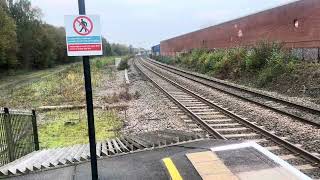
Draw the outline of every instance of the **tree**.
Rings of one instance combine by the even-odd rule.
[[[0,58],[0,69],[8,70],[12,68],[39,69],[51,67],[57,64],[61,64],[71,62],[78,58],[69,57],[67,56],[65,38],[65,28],[57,27],[42,22],[40,17],[42,13],[40,9],[34,8],[32,6],[30,0],[0,0]],[[103,37],[103,45],[104,55],[126,55],[132,52],[133,47],[120,44],[111,44]]]
[[[24,67],[29,69],[32,68],[32,62],[34,61],[32,58],[38,57],[38,50],[34,48],[38,46],[39,41],[39,37],[37,37],[38,29],[41,25],[41,22],[38,20],[41,13],[40,13],[39,9],[32,8],[30,1],[26,0],[20,0],[13,2],[13,0],[9,0],[9,10],[12,18],[15,20],[17,28],[16,30],[18,43],[18,51],[17,56],[20,63]]]
[[[120,44],[115,44],[115,43],[111,45],[111,48],[113,52],[113,55],[121,56],[129,54],[129,49],[126,45]]]
[[[0,68],[4,68],[6,69],[14,67],[17,63],[16,54],[17,47],[16,40],[16,28],[14,20],[6,14],[6,11],[1,5],[0,10],[0,20],[1,18],[0,25],[0,53]]]
[[[42,43],[46,45],[47,46],[45,46],[47,50],[46,52],[50,59],[51,60],[47,61],[49,67],[55,64],[61,64],[71,62],[69,61],[66,53],[65,32],[64,28],[58,28],[48,24],[43,24],[41,29],[42,29],[44,37],[43,35],[42,39],[43,38]]]
[[[4,8],[2,9],[6,11],[8,10],[7,1],[5,0],[0,0],[0,7]]]
[[[52,35],[48,33],[49,29],[45,26],[41,26],[34,30],[37,32],[32,35],[36,35],[35,36],[33,40],[34,42],[31,53],[32,55],[32,60],[31,64],[33,68],[39,69],[51,67],[54,65],[54,61],[56,58],[54,51],[55,49],[55,43]]]
[[[108,43],[106,39],[103,37],[102,40],[104,55],[107,56],[112,56],[113,54],[112,49],[110,43]]]

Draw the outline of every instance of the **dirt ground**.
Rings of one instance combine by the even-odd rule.
[[[102,106],[107,104],[118,105],[125,105],[129,107],[125,110],[121,110],[117,112],[123,122],[123,126],[121,130],[121,134],[135,134],[149,131],[170,129],[181,130],[189,130],[188,126],[184,122],[180,117],[176,115],[176,112],[169,108],[172,107],[165,101],[166,97],[149,82],[142,77],[133,66],[132,61],[129,61],[130,66],[128,73],[130,84],[125,84],[125,71],[119,71],[114,67],[110,66],[111,71],[106,71],[103,76],[103,81],[100,87],[94,91],[94,101],[96,105]]]

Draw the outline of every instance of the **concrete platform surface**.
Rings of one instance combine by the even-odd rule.
[[[223,180],[227,179],[242,180],[247,180],[260,179],[258,180],[270,179],[274,180],[281,179],[309,179],[309,178],[288,164],[281,160],[271,153],[255,143],[244,143],[232,141],[210,140],[204,140],[193,142],[147,151],[137,152],[132,154],[120,155],[115,157],[102,159],[98,160],[99,179],[114,179],[143,180],[141,179],[152,180],[183,179],[187,180],[208,179],[218,179]],[[81,164],[50,170],[9,178],[17,180],[41,180],[45,179],[66,180],[84,180],[91,179],[90,162],[86,162]]]

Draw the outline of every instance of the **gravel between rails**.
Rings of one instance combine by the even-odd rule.
[[[227,107],[231,110],[244,117],[248,118],[248,120],[255,122],[259,125],[264,126],[265,130],[274,131],[276,135],[280,136],[287,137],[290,142],[297,144],[301,144],[301,147],[308,151],[313,152],[320,153],[320,129],[315,127],[311,125],[305,124],[301,122],[280,114],[256,105],[252,103],[244,101],[234,97],[228,95],[207,87],[200,84],[184,78],[178,76],[172,73],[168,72],[164,70],[160,70],[156,66],[152,65],[152,67],[156,67],[162,74],[169,75],[169,77],[181,83],[186,87],[192,90],[200,93],[208,98],[213,101],[218,102],[224,107]]]
[[[139,98],[136,98],[128,102],[130,108],[125,112],[120,112],[120,116],[124,119],[124,127],[122,130],[122,134],[136,134],[138,133],[159,130],[173,129],[177,130],[192,131],[179,116],[171,109],[172,105],[166,97],[160,91],[138,73],[130,60],[130,69],[128,70],[128,74],[130,82],[129,89],[130,94],[139,94]]]

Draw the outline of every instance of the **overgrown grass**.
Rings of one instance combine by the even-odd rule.
[[[72,110],[68,111],[54,111],[45,113],[44,118],[49,121],[39,127],[39,136],[40,144],[41,148],[52,148],[77,144],[84,144],[88,143],[88,135],[86,114],[85,110]],[[118,131],[122,126],[122,121],[117,117],[116,113],[111,111],[95,110],[95,117],[96,137],[97,141],[101,141],[118,136]]]
[[[70,66],[62,67],[58,70],[51,71],[50,69],[43,71],[39,71],[32,73],[28,72],[25,77],[28,77],[28,81],[22,84],[18,83],[8,86],[7,85],[4,92],[1,88],[0,107],[21,108],[36,108],[40,106],[51,105],[61,105],[66,104],[70,105],[77,104],[85,104],[85,97],[83,71],[82,63],[78,63]],[[40,144],[42,148],[51,148],[71,145],[88,143],[87,120],[85,110],[70,110],[66,111],[53,111],[41,114],[39,120],[39,134]],[[108,112],[100,110],[95,110],[95,116],[96,136],[97,140],[103,140],[117,136],[119,130],[122,126],[122,122],[118,117],[116,112]],[[94,90],[102,84],[104,70],[111,73],[111,68],[106,68],[107,65],[114,64],[115,57],[101,58],[90,59],[93,90]],[[40,73],[46,76],[42,78],[39,78],[39,73]],[[20,73],[19,78],[23,80],[23,78]],[[18,76],[9,76],[13,79]],[[9,80],[4,83],[11,82],[11,80]]]
[[[83,68],[81,63],[75,64],[56,74],[34,82],[20,86],[19,84],[6,89],[6,91],[1,93],[0,102],[0,106],[12,107],[17,108],[35,108],[39,106],[49,105],[74,104],[84,103],[85,101],[84,83],[83,76]],[[92,84],[94,88],[99,86],[102,80],[102,73],[106,65],[114,63],[114,57],[110,57],[108,58],[96,58],[91,60],[91,64]]]
[[[261,41],[251,48],[246,48],[238,47],[230,49],[219,49],[212,51],[201,49],[194,50],[190,53],[184,54],[174,58],[166,57],[159,57],[156,59],[164,63],[176,65],[191,69],[201,73],[212,75],[219,78],[224,79],[238,80],[244,77],[250,78],[257,86],[262,87],[266,86],[278,77],[284,74],[290,74],[297,66],[297,60],[288,52],[283,48],[282,44],[275,42],[271,42]]]

